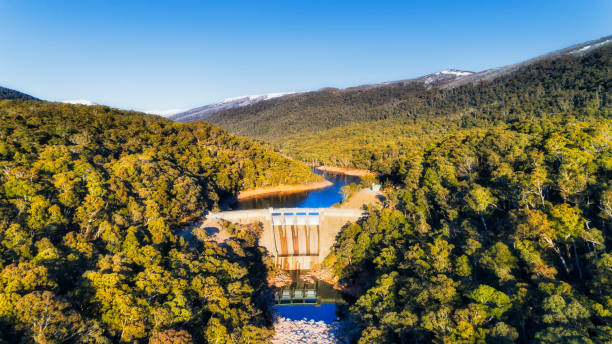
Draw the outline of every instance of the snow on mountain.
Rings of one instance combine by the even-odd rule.
[[[374,89],[373,88],[388,86],[403,86],[410,83],[419,82],[424,84],[428,88],[438,87],[444,85],[449,82],[463,78],[474,74],[474,72],[468,71],[463,71],[454,69],[451,69],[411,79],[407,79],[396,81],[382,82],[346,88],[344,91],[362,90]]]
[[[590,44],[570,52],[572,54],[579,54],[584,53],[588,50],[593,49],[612,42],[612,39],[605,39],[607,40],[603,41],[593,44]]]
[[[166,110],[155,109],[151,110],[147,110],[143,112],[150,114],[159,115],[165,117],[169,117],[185,111],[185,109],[168,109]]]
[[[608,36],[602,38],[582,43],[566,48],[558,50],[524,61],[518,63],[491,69],[465,76],[451,81],[440,87],[448,89],[461,86],[470,83],[475,84],[480,82],[493,80],[501,76],[509,74],[537,62],[550,59],[554,59],[567,54],[578,55],[584,55],[589,53],[595,49],[612,43],[612,36]]]
[[[254,102],[271,99],[294,93],[295,92],[287,92],[285,93],[272,93],[260,95],[256,95],[242,96],[227,98],[218,103],[243,102],[247,102],[254,101]]]
[[[547,59],[552,59],[567,54],[575,54],[584,55],[604,45],[612,44],[612,35],[595,40],[582,43],[563,49],[555,51],[518,63],[497,68],[490,69],[475,73],[474,72],[450,69],[416,78],[403,80],[362,85],[339,90],[334,88],[334,92],[348,92],[366,90],[381,87],[388,87],[403,86],[412,83],[419,82],[429,89],[434,88],[449,89],[468,84],[476,84],[483,81],[488,81],[513,72],[537,62]],[[169,116],[170,119],[181,122],[186,122],[204,119],[217,112],[238,107],[246,106],[275,98],[291,95],[293,93],[270,93],[270,94],[246,96],[227,98],[217,103],[200,107]],[[329,89],[321,89],[320,91]]]
[[[217,112],[224,110],[246,106],[259,102],[293,94],[296,92],[287,92],[283,93],[271,93],[259,95],[252,95],[226,98],[217,103],[211,104],[185,111],[183,111],[167,116],[171,119],[180,122],[187,122],[204,119]]]
[[[464,76],[473,74],[473,72],[466,71],[452,70],[445,70],[435,74],[445,74],[459,76]]]
[[[229,109],[251,105],[260,102],[272,99],[297,94],[294,92],[288,92],[284,93],[271,93],[260,95],[254,95],[226,98],[217,103],[207,105],[168,116],[167,117],[175,121],[182,122],[187,122],[205,119],[217,112]],[[385,86],[398,86],[414,82],[423,82],[428,88],[437,87],[448,83],[474,74],[473,72],[450,69],[439,72],[414,79],[388,82],[384,82],[353,87],[339,91],[351,91],[359,89],[363,90],[368,89]],[[156,114],[163,114],[156,112]]]
[[[449,70],[443,70],[443,71],[428,75],[418,79],[417,80],[421,81],[429,88],[436,86],[468,76],[475,73],[470,71],[464,71],[451,69]]]
[[[75,104],[86,105],[90,106],[96,104],[86,99],[74,99],[72,100],[68,100],[62,101],[62,103]]]

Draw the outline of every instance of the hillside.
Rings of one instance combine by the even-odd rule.
[[[0,87],[0,100],[11,99],[33,100],[37,100],[37,99],[31,96],[24,93],[7,88],[4,87]]]
[[[271,93],[273,94],[256,95],[226,98],[220,102],[199,107],[175,114],[167,117],[178,122],[188,122],[205,119],[213,114],[224,110],[247,106],[260,102],[276,98],[285,96],[293,93]]]
[[[608,253],[612,238],[612,46],[606,39],[579,45],[513,66],[477,73],[450,70],[411,80],[287,95],[216,113],[209,120],[243,135],[261,139],[279,152],[205,122],[177,123],[164,118],[96,105],[88,106],[25,100],[0,100],[0,343],[266,343],[272,335],[267,277],[271,262],[256,244],[261,227],[224,225],[233,236],[221,245],[211,241],[206,230],[181,231],[186,223],[242,190],[317,180],[304,161],[375,170],[387,196],[383,204],[366,209],[367,216],[343,228],[325,266],[354,298],[347,308],[359,343],[612,343],[612,256]]]
[[[492,126],[510,122],[524,116],[537,116],[554,113],[609,114],[612,101],[610,80],[612,71],[612,45],[608,39],[603,39],[602,44],[585,44],[524,63],[506,68],[490,81],[485,79],[491,72],[463,75],[456,80],[485,75],[475,83],[446,88],[450,83],[443,83],[436,87],[429,87],[421,80],[342,90],[328,89],[310,93],[298,94],[214,114],[206,120],[238,134],[266,140],[284,153],[304,161],[371,169],[387,172],[385,165],[411,142],[424,142],[458,128]]]
[[[388,199],[384,209],[369,208],[367,217],[345,228],[327,262],[343,285],[357,298],[350,308],[352,319],[360,324],[359,343],[605,343],[612,341],[612,255],[608,252],[612,241],[612,124],[609,119],[595,118],[581,119],[565,114],[545,118],[527,118],[503,127],[488,129],[463,129],[433,140],[425,148],[406,151],[387,177],[394,182],[394,187],[387,190]]]
[[[200,120],[205,120],[211,116],[222,111],[234,109],[268,101],[277,98],[287,98],[292,96],[308,94],[317,92],[291,92],[287,93],[277,93],[227,98],[220,102],[199,107],[167,117],[178,122],[188,122]],[[439,87],[447,85],[474,73],[465,71],[453,70],[445,70],[440,72],[413,79],[364,85],[348,88],[342,91],[348,92],[358,90],[366,90],[381,87],[400,86],[416,82],[421,83],[427,88]]]
[[[265,342],[270,324],[264,296],[266,267],[261,252],[255,245],[257,230],[243,233],[223,247],[208,243],[206,233],[194,232],[191,236],[179,231],[185,221],[217,207],[220,201],[247,188],[272,185],[301,183],[318,179],[305,164],[289,160],[247,139],[236,137],[215,126],[204,123],[180,124],[158,117],[104,107],[4,99],[0,104],[0,214],[0,342],[77,343],[160,342],[190,338],[197,342],[229,341],[238,342]]]

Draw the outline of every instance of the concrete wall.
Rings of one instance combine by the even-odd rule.
[[[264,229],[258,244],[266,248],[273,257],[277,266],[286,270],[306,270],[315,268],[329,254],[339,232],[346,224],[356,221],[363,216],[363,211],[350,209],[322,208],[291,208],[271,209],[260,209],[222,212],[209,214],[206,218],[216,218],[236,223],[246,224],[255,222],[262,224]]]

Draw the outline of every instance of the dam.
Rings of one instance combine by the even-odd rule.
[[[284,270],[308,270],[316,268],[330,252],[338,234],[345,225],[356,221],[364,215],[364,211],[356,209],[322,208],[270,208],[266,209],[258,209],[227,211],[208,214],[207,219],[218,219],[241,224],[258,223],[262,225],[263,231],[259,240],[259,245],[267,249],[272,256],[276,266]]]

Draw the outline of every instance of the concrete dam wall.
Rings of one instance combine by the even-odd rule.
[[[271,208],[267,209],[260,209],[222,212],[209,214],[206,218],[214,218],[242,224],[259,223],[263,226],[263,232],[258,243],[267,249],[274,258],[276,266],[286,270],[306,270],[315,268],[329,254],[339,232],[346,224],[356,221],[364,215],[364,211],[351,209],[321,208],[286,208],[276,209]]]

